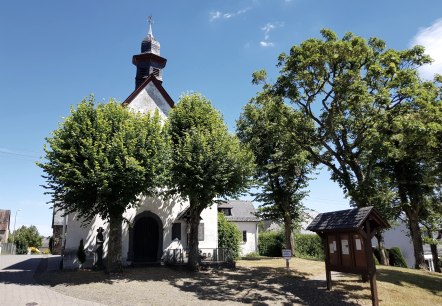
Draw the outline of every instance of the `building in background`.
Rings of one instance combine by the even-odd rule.
[[[0,243],[7,243],[8,237],[9,237],[10,227],[10,219],[11,211],[9,210],[0,210]]]
[[[256,211],[251,201],[230,200],[225,203],[218,205],[218,212],[222,212],[225,216],[228,221],[233,223],[237,225],[242,235],[241,252],[242,256],[252,253],[258,253],[258,227],[259,219],[255,215]]]

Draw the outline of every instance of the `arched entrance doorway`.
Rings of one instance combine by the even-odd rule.
[[[162,240],[163,232],[162,223],[158,216],[149,212],[143,212],[137,216],[130,234],[130,239],[129,252],[133,256],[130,256],[134,262],[157,262],[161,257],[161,253],[163,241]]]

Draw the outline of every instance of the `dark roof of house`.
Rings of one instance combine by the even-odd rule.
[[[218,209],[226,208],[230,208],[232,215],[230,216],[225,216],[228,221],[251,222],[258,222],[259,220],[254,214],[256,211],[251,201],[230,200],[225,203],[219,204]]]
[[[11,211],[9,210],[0,210],[0,229],[1,231],[5,231],[9,230],[10,218]]]
[[[146,87],[148,83],[152,82],[157,88],[166,101],[169,105],[169,106],[173,108],[174,106],[174,102],[162,85],[162,82],[157,79],[153,74],[146,78],[146,79],[139,87],[132,92],[129,96],[121,105],[126,106],[131,103],[136,96]]]
[[[372,206],[367,207],[357,208],[352,209],[318,214],[315,219],[307,226],[307,230],[318,232],[334,231],[347,230],[355,230],[361,227],[370,214],[374,215],[375,219],[380,227],[384,228],[388,228],[389,226],[382,218]]]

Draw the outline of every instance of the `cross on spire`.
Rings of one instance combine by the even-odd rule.
[[[151,14],[148,18],[149,25],[148,36],[151,36],[149,37],[153,38],[152,27],[152,23],[153,23]]]

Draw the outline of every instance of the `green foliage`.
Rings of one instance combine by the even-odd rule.
[[[229,134],[227,127],[218,111],[214,109],[209,100],[197,93],[180,97],[179,103],[170,111],[167,129],[172,148],[170,172],[170,192],[179,194],[184,198],[189,200],[190,208],[189,266],[194,270],[198,270],[198,237],[197,233],[199,220],[202,210],[212,205],[217,198],[235,197],[247,189],[253,169],[253,156],[246,146],[242,145],[236,136]]]
[[[139,206],[139,194],[151,196],[163,185],[169,153],[168,146],[163,134],[159,114],[143,114],[133,112],[112,100],[108,103],[94,106],[94,98],[91,97],[78,105],[76,109],[71,108],[71,113],[47,139],[48,146],[45,145],[46,161],[38,164],[45,172],[46,185],[44,186],[52,197],[52,204],[68,213],[75,213],[85,223],[89,223],[96,215],[109,222],[110,226],[109,236],[108,269],[116,271],[120,270],[121,246],[121,228],[122,216],[126,209]]]
[[[390,264],[391,266],[395,266],[400,267],[407,268],[407,265],[405,260],[402,254],[400,249],[398,247],[394,247],[389,249],[388,250]]]
[[[23,226],[16,230],[13,234],[13,239],[16,246],[16,254],[27,254],[29,247],[33,247],[37,248],[42,245],[42,237],[39,233],[37,228],[33,224],[29,227]]]
[[[295,251],[296,257],[307,258],[311,258],[315,259],[324,260],[324,253],[323,244],[321,239],[318,235],[314,234],[295,234]]]
[[[84,248],[84,243],[82,238],[80,241],[80,243],[77,252],[77,258],[81,265],[82,264],[86,261],[86,254]]]
[[[376,248],[372,248],[373,252],[373,256],[375,257],[377,262],[379,263],[381,260],[381,256],[380,251],[378,247],[374,247]],[[388,250],[386,250],[387,254],[388,257]]]
[[[253,165],[253,155],[245,146],[241,144],[236,136],[230,134],[219,112],[213,108],[209,100],[199,94],[192,94],[181,97],[179,103],[169,114],[168,130],[172,144],[173,150],[171,161],[171,187],[175,188],[181,195],[191,200],[192,209],[197,208],[202,210],[212,204],[213,200],[218,197],[233,197],[244,191],[248,187]]]
[[[378,257],[376,257],[373,253],[373,258],[375,265],[380,265]]]
[[[106,104],[100,104],[94,108],[94,98],[90,97],[71,110],[71,115],[67,117],[53,133],[52,137],[46,138],[48,146],[45,146],[46,162],[37,164],[47,173],[45,177],[47,182],[45,188],[49,189],[53,204],[65,209],[67,213],[75,212],[85,221],[89,221],[98,215],[104,220],[108,220],[111,215],[121,215],[125,210],[138,204],[137,195],[142,194],[152,195],[156,187],[161,186],[161,178],[165,171],[164,156],[167,157],[167,147],[161,132],[161,124],[158,112],[154,115],[144,115],[132,112],[113,100]]]
[[[332,31],[325,29],[321,31],[323,39],[309,39],[291,48],[290,53],[279,55],[280,75],[271,92],[288,99],[307,117],[315,121],[315,132],[311,134],[314,142],[320,144],[321,150],[310,150],[316,161],[328,167],[332,174],[331,178],[338,183],[354,205],[359,207],[372,205],[388,220],[395,220],[402,210],[407,216],[415,251],[416,265],[423,265],[423,253],[418,223],[425,209],[426,197],[430,196],[440,184],[440,171],[442,167],[442,129],[441,76],[436,76],[433,82],[421,81],[417,69],[432,61],[421,45],[400,51],[387,48],[385,42],[377,38],[365,39],[347,32],[341,39]],[[309,150],[308,144],[304,149]]]
[[[225,249],[231,254],[233,259],[237,260],[240,256],[241,233],[237,226],[233,223],[229,222],[225,217],[223,213],[218,213],[218,244],[219,248]]]
[[[389,186],[390,178],[375,166],[385,154],[383,142],[382,127],[388,121],[386,116],[398,105],[407,103],[416,96],[422,87],[416,71],[417,67],[430,62],[430,58],[425,55],[421,47],[415,47],[409,50],[399,51],[387,49],[385,42],[376,38],[365,39],[347,32],[341,40],[332,30],[321,30],[323,39],[311,39],[291,48],[290,54],[280,54],[279,63],[282,69],[274,90],[292,101],[303,114],[315,121],[316,127],[313,139],[322,145],[322,149],[312,153],[317,161],[327,166],[332,171],[332,179],[340,185],[356,206],[374,205],[388,219],[394,219],[398,212],[391,209],[390,204],[395,194]]]
[[[265,232],[259,232],[259,241],[258,245],[259,249],[259,254],[263,256],[277,257],[281,257],[282,255],[283,244],[284,240],[284,236],[282,231],[269,231]]]
[[[313,131],[313,123],[299,112],[287,106],[280,97],[276,97],[266,92],[260,94],[249,102],[244,108],[240,118],[237,122],[237,133],[242,142],[248,145],[255,155],[256,168],[254,177],[259,185],[259,193],[255,194],[256,200],[262,203],[257,213],[262,220],[274,220],[284,223],[285,228],[289,229],[286,235],[285,242],[286,247],[292,249],[292,233],[295,223],[300,221],[302,214],[303,206],[301,202],[307,193],[305,190],[313,170],[313,166],[310,157],[310,153],[299,145],[300,142],[308,143],[307,135]]]

